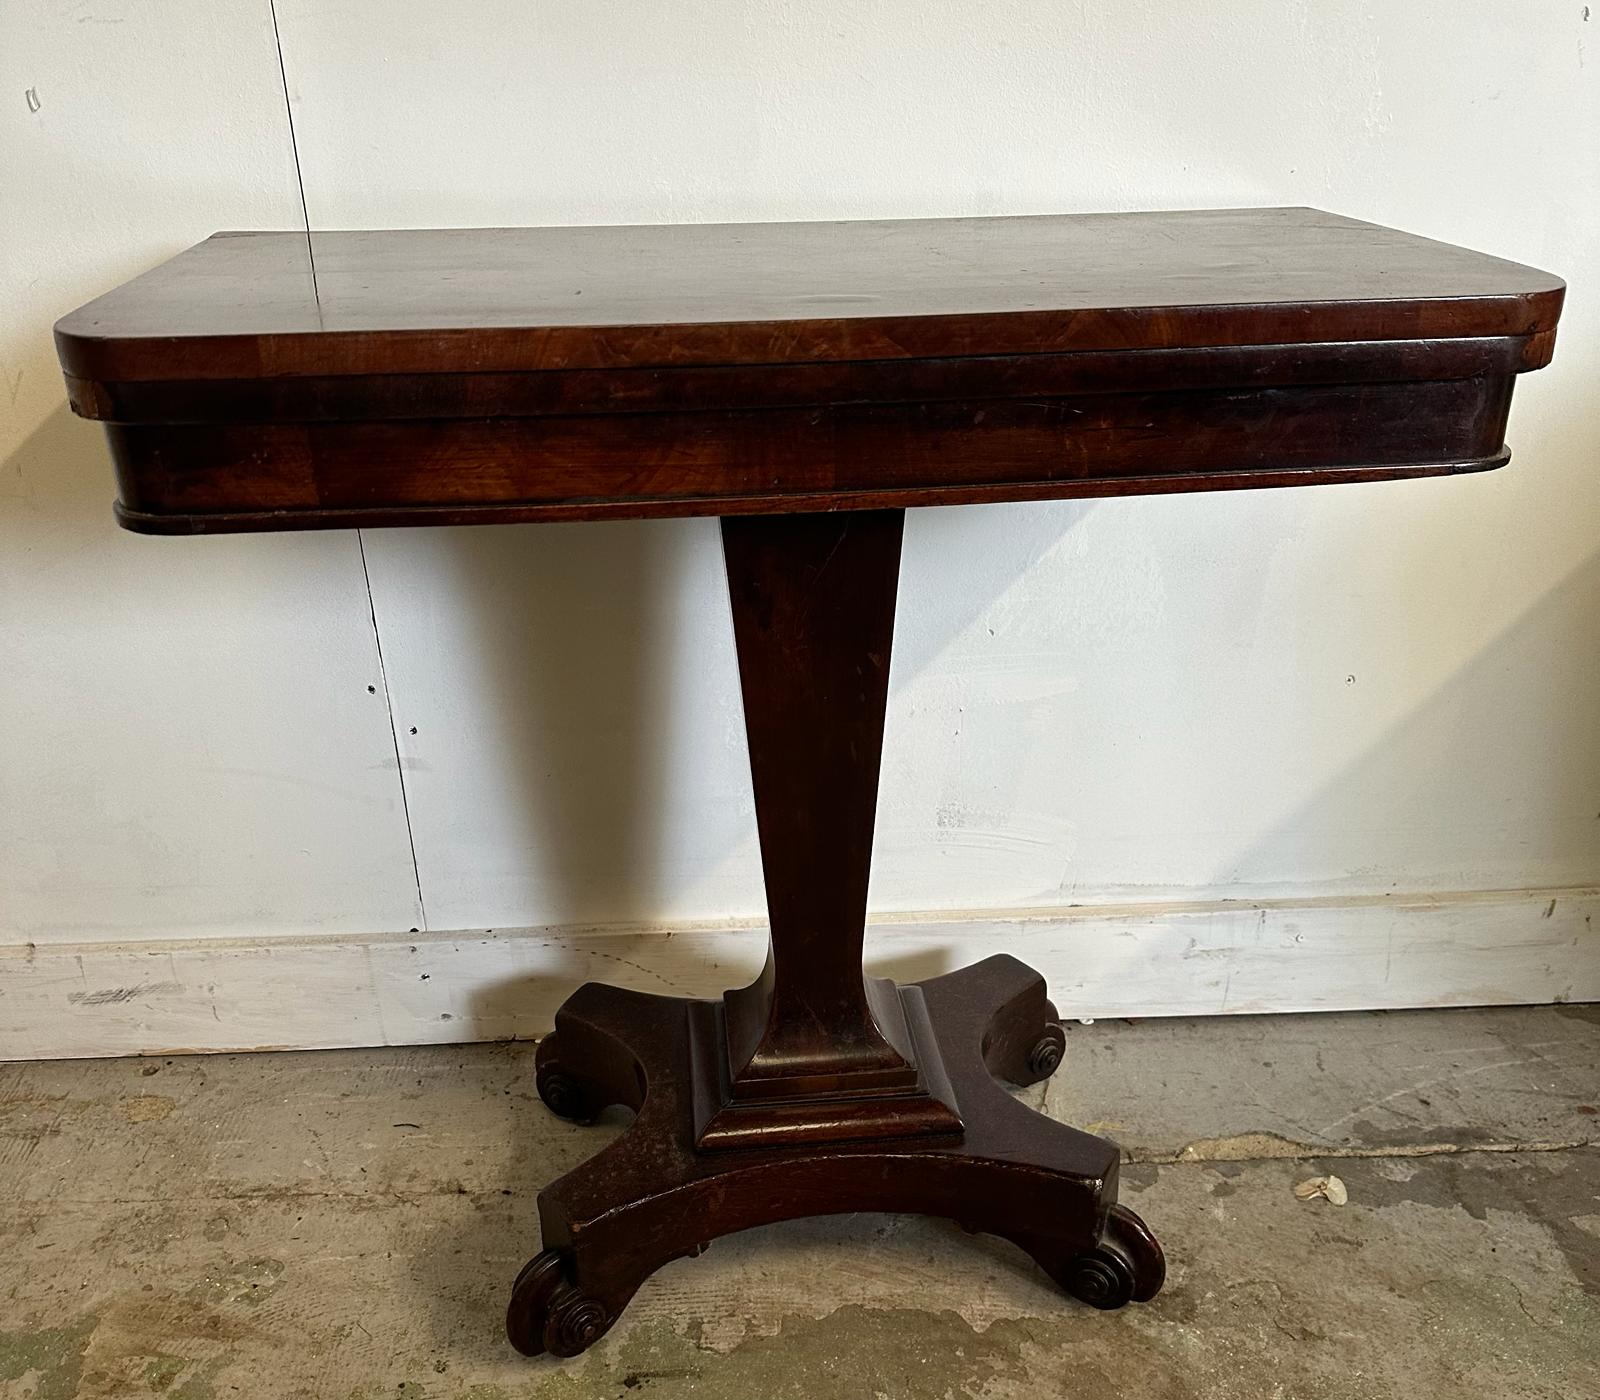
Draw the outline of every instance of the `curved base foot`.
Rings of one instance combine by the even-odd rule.
[[[603,1336],[649,1274],[673,1259],[699,1252],[717,1236],[783,1219],[842,1212],[903,1212],[946,1216],[971,1231],[1000,1235],[1025,1250],[1064,1291],[1100,1309],[1154,1298],[1165,1275],[1161,1248],[1136,1214],[1116,1204],[1118,1153],[1113,1144],[1036,1114],[1000,1085],[1037,1083],[1059,1066],[1064,1038],[1040,976],[1004,954],[919,986],[963,1127],[960,1134],[820,1141],[794,1133],[772,1144],[735,1151],[697,1151],[690,1023],[706,1004],[588,984],[568,1000],[536,1058],[539,1093],[554,1112],[583,1122],[615,1102],[635,1109],[635,1122],[596,1156],[546,1189],[539,1199],[545,1249],[523,1270],[514,1287],[506,1325],[512,1344],[526,1354],[575,1355]],[[840,1111],[824,1101],[817,1114]]]
[[[1095,1247],[1070,1259],[1064,1272],[1051,1274],[1067,1293],[1098,1309],[1113,1310],[1131,1302],[1147,1302],[1155,1297],[1165,1280],[1165,1260],[1161,1248],[1141,1218],[1122,1205],[1113,1205],[1108,1213],[1104,1231]]]
[[[596,1299],[587,1298],[568,1278],[566,1258],[556,1250],[545,1250],[527,1263],[514,1283],[506,1321],[507,1335],[513,1346],[524,1355],[534,1356],[546,1353],[563,1357],[577,1355],[602,1337],[614,1321],[617,1314]]]

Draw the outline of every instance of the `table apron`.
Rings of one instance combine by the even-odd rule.
[[[1431,381],[1290,386],[730,411],[327,423],[107,425],[119,474],[124,524],[165,532],[839,509],[1263,486],[1443,473],[1500,465],[1512,374]]]

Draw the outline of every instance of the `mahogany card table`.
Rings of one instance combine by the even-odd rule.
[[[62,319],[55,335],[74,410],[106,424],[119,481],[118,519],[131,530],[167,534],[713,515],[721,522],[770,924],[765,970],[718,1001],[672,998],[590,983],[574,991],[536,1052],[536,1087],[551,1112],[583,1121],[618,1103],[636,1115],[622,1136],[538,1196],[543,1246],[512,1285],[507,1331],[522,1352],[574,1355],[603,1335],[651,1272],[726,1233],[787,1218],[834,1212],[927,1212],[1012,1241],[1066,1292],[1101,1309],[1153,1298],[1164,1281],[1163,1253],[1145,1223],[1117,1201],[1117,1146],[1034,1112],[1003,1086],[1039,1082],[1060,1064],[1065,1039],[1041,976],[1005,953],[916,985],[863,976],[864,921],[904,512],[909,507],[1452,476],[1500,466],[1514,376],[1549,361],[1564,284],[1525,266],[1309,208],[908,221],[420,231],[220,233]]]

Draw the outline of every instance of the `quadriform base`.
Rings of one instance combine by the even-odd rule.
[[[1041,1116],[1000,1086],[1032,1084],[1057,1069],[1065,1041],[1041,976],[1004,954],[935,980],[902,986],[864,977],[861,964],[867,884],[904,514],[900,510],[726,520],[723,535],[771,924],[769,960],[759,980],[717,1002],[657,997],[590,983],[565,1003],[537,1057],[539,1094],[555,1113],[582,1120],[615,1103],[638,1114],[624,1136],[539,1196],[544,1248],[517,1279],[507,1321],[511,1341],[526,1353],[573,1354],[601,1336],[651,1271],[723,1234],[794,1216],[862,1211],[938,1214],[1016,1242],[1065,1290],[1105,1309],[1155,1296],[1164,1275],[1161,1251],[1141,1220],[1116,1204],[1118,1152],[1112,1144]]]
[[[568,1000],[537,1056],[538,1091],[554,1113],[583,1122],[615,1102],[637,1110],[634,1123],[597,1156],[545,1189],[538,1200],[545,1247],[516,1280],[506,1321],[511,1342],[525,1354],[573,1355],[602,1336],[650,1273],[673,1259],[699,1253],[720,1235],[788,1218],[859,1211],[920,1213],[951,1218],[969,1231],[995,1234],[1020,1246],[1066,1293],[1107,1310],[1156,1296],[1165,1273],[1162,1250],[1138,1216],[1117,1203],[1118,1151],[1111,1143],[1044,1117],[1013,1097],[1003,1085],[1028,1085],[1047,1077],[1060,1062],[1062,1037],[1041,976],[1007,955],[996,955],[966,969],[902,989],[926,1004],[941,1061],[963,1118],[961,1129],[942,1133],[794,1142],[720,1151],[695,1150],[698,1033],[714,1019],[715,1003],[660,997],[590,983]],[[844,1104],[824,1100],[811,1106],[820,1123]]]

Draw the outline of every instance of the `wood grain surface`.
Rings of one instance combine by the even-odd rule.
[[[1555,326],[1564,284],[1550,273],[1314,209],[1272,208],[963,219],[503,229],[222,233],[63,318],[56,333],[64,369],[84,379],[125,380],[813,362],[1319,341],[1537,334]]]
[[[1514,376],[1549,361],[1564,287],[1557,277],[1495,258],[1312,209],[1263,209],[836,223],[219,234],[61,320],[56,336],[74,410],[108,425],[120,483],[119,519],[135,531],[178,534],[337,527],[826,511],[1364,481],[1480,470],[1506,462],[1504,430]]]

